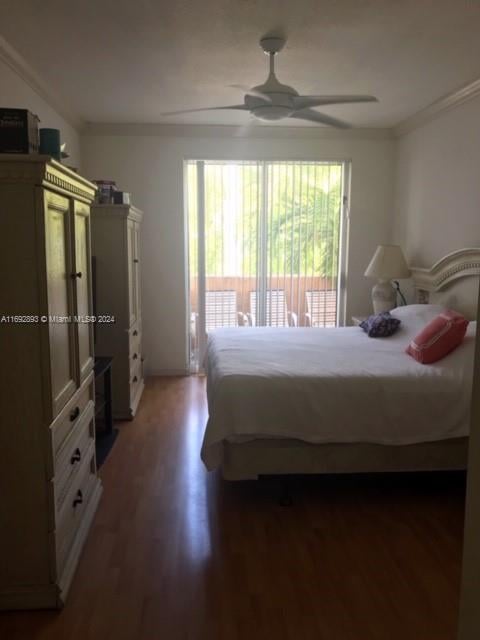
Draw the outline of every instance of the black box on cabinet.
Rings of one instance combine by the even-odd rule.
[[[38,128],[39,118],[34,114],[26,109],[10,108],[0,108],[0,153],[16,153],[21,154],[38,153],[39,149],[39,135]]]
[[[113,193],[113,203],[116,204],[129,205],[131,204],[130,199],[131,199],[130,194],[129,192],[120,191],[116,191],[114,192]]]

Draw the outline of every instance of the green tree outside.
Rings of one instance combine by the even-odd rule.
[[[256,276],[262,237],[265,237],[266,256],[268,276],[296,275],[320,276],[335,279],[337,275],[341,216],[343,167],[341,163],[287,162],[247,163],[231,162],[225,163],[205,162],[205,232],[206,274],[212,276]],[[189,230],[190,274],[196,275],[198,255],[197,198],[197,169],[194,161],[187,164],[187,203]]]

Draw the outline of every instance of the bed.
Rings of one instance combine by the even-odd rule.
[[[418,304],[394,310],[403,322],[398,332],[389,338],[371,339],[358,327],[332,328],[278,328],[218,329],[209,336],[206,367],[209,416],[201,454],[206,467],[211,470],[220,468],[225,478],[232,480],[254,479],[263,474],[324,473],[457,469],[466,468],[470,403],[476,322],[470,323],[464,342],[452,353],[434,365],[421,365],[404,353],[405,347],[421,328],[445,306],[453,307],[474,319],[480,266],[480,249],[465,249],[448,255],[429,269],[412,269]]]

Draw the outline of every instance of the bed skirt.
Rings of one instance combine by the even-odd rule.
[[[313,444],[291,439],[258,439],[241,443],[224,442],[222,474],[226,480],[245,480],[256,479],[261,475],[350,473],[379,472],[402,472],[452,470],[463,470],[467,468],[468,448],[468,436],[446,440],[398,446],[356,443],[352,444]]]

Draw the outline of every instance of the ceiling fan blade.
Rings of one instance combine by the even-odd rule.
[[[169,116],[174,115],[191,113],[204,111],[225,110],[236,110],[249,111],[248,107],[244,104],[234,105],[215,107],[211,107],[191,109],[168,112],[161,113],[162,116]]]
[[[346,129],[351,128],[351,125],[345,122],[322,113],[316,111],[312,109],[302,109],[295,112],[288,117],[292,118],[331,126],[342,129]]]
[[[311,95],[309,96],[294,96],[294,105],[296,109],[303,109],[317,106],[337,104],[358,103],[378,102],[378,98],[368,95]]]
[[[260,98],[269,102],[271,102],[271,99],[269,95],[260,91],[258,91],[245,85],[239,84],[230,84],[229,87],[238,89],[249,95]]]

